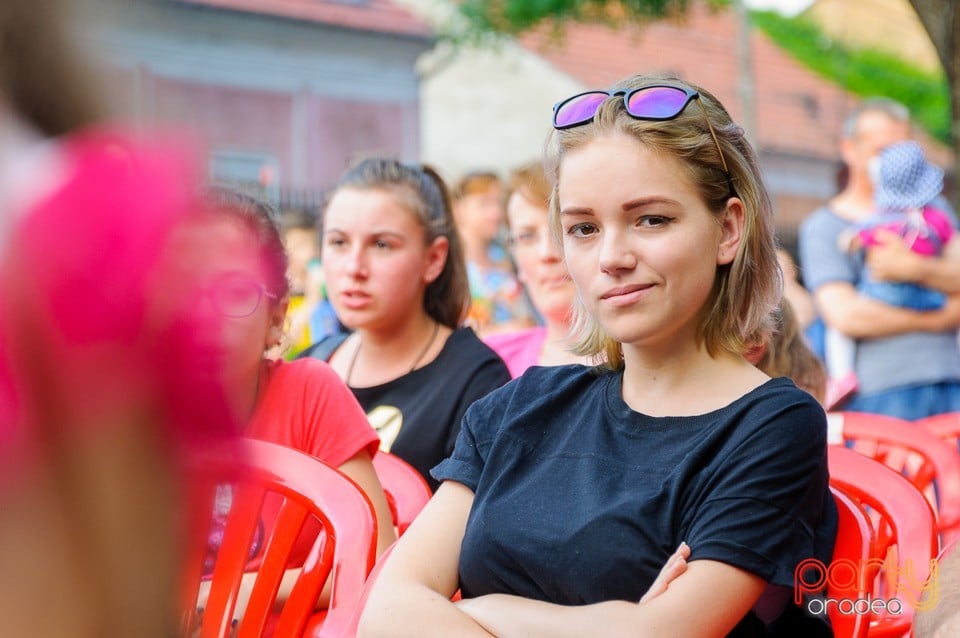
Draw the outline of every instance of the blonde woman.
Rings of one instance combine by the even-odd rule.
[[[771,208],[754,152],[722,106],[707,92],[682,81],[636,75],[607,90],[592,91],[563,100],[554,110],[551,227],[562,238],[563,256],[579,294],[574,323],[579,354],[603,356],[605,364],[598,369],[578,365],[535,368],[476,404],[467,413],[454,454],[432,471],[444,483],[393,552],[373,589],[361,621],[361,636],[657,636],[702,637],[782,635],[788,628],[806,636],[830,635],[829,627],[794,605],[791,592],[796,564],[810,556],[829,562],[836,531],[836,511],[828,489],[825,413],[816,401],[786,378],[770,379],[743,356],[779,301],[782,278],[776,260]],[[676,547],[689,545],[686,569],[655,596],[645,596]],[[448,599],[459,588],[464,598],[455,604]]]

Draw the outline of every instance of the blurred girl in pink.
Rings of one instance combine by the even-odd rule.
[[[67,4],[54,0],[4,0],[0,12],[0,218],[0,566],[0,609],[4,637],[125,636],[161,637],[173,634],[179,543],[180,464],[184,450],[208,438],[228,436],[234,422],[220,387],[213,354],[201,337],[220,328],[196,314],[197,282],[176,272],[169,245],[177,229],[196,213],[194,194],[199,168],[190,149],[168,135],[161,141],[95,126],[103,112],[96,98],[97,84],[82,65],[64,27],[70,23]]]
[[[222,322],[197,311],[201,293],[197,281],[175,264],[198,256],[173,250],[178,233],[196,218],[197,154],[174,136],[137,136],[98,124],[104,112],[96,97],[98,85],[84,66],[64,26],[73,23],[67,3],[56,0],[5,0],[0,6],[0,222],[0,563],[0,611],[4,637],[136,636],[149,638],[174,635],[184,454],[192,447],[230,436],[235,422],[220,383],[217,355],[206,336],[219,333]]]

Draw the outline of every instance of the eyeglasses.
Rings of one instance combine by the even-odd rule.
[[[539,228],[537,229],[529,229],[516,233],[511,233],[508,238],[508,245],[516,251],[523,251],[531,249],[539,245],[545,235],[549,233],[548,229]]]
[[[600,106],[610,97],[622,95],[626,112],[632,117],[640,120],[663,121],[674,119],[684,110],[691,100],[697,100],[712,138],[716,145],[721,163],[731,194],[735,193],[722,149],[698,91],[684,87],[669,85],[651,85],[634,89],[594,90],[578,94],[557,103],[553,108],[553,125],[555,129],[562,130],[576,127],[592,122]]]
[[[228,275],[217,280],[204,291],[218,313],[225,317],[232,318],[243,318],[251,315],[259,308],[264,296],[275,301],[279,298],[268,291],[262,283],[249,278],[235,275]]]

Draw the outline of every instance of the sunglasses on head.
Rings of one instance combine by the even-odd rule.
[[[591,123],[600,107],[609,97],[622,96],[626,112],[632,117],[640,120],[663,121],[676,118],[692,100],[696,98],[718,152],[724,174],[728,182],[731,195],[735,193],[722,149],[698,91],[688,88],[671,85],[651,85],[633,89],[593,90],[575,95],[559,102],[553,108],[553,125],[556,130],[563,130]]]

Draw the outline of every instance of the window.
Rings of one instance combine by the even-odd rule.
[[[264,153],[224,150],[216,150],[211,153],[208,168],[210,179],[215,183],[239,187],[249,194],[261,198],[274,205],[278,204],[280,189],[280,177],[279,162],[271,155]]]

